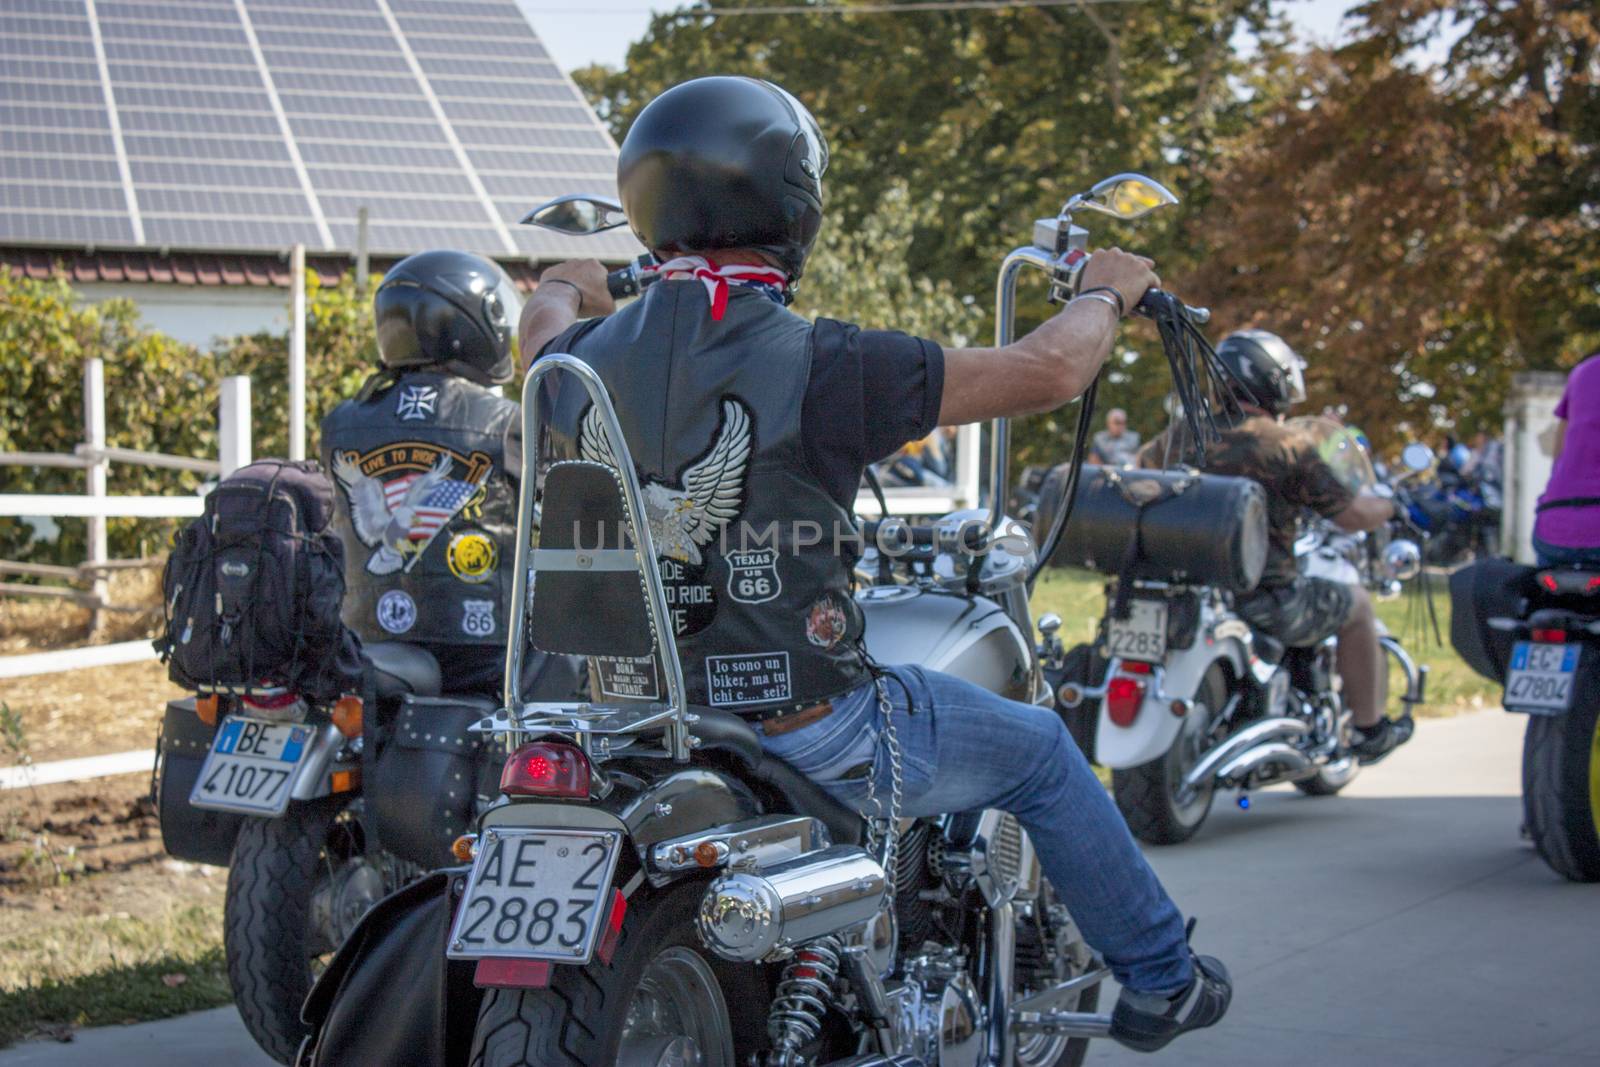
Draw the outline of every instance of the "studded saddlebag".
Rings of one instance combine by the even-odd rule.
[[[482,735],[469,732],[470,725],[493,713],[494,705],[486,699],[459,695],[432,697],[406,694],[389,715],[374,716],[367,729],[364,789],[368,816],[383,850],[429,869],[452,863],[450,844],[473,825],[475,798],[483,786],[496,793],[493,782],[480,782],[480,773],[488,774]]]

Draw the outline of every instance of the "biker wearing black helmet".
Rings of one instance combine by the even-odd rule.
[[[494,388],[513,377],[514,328],[521,305],[513,285],[496,264],[469,253],[439,249],[407,257],[388,272],[373,298],[381,370],[369,378],[356,397],[339,404],[322,422],[321,459],[338,484],[337,522],[345,545],[345,622],[366,641],[404,641],[427,649],[439,659],[445,691],[497,696],[503,683],[504,628],[511,587],[510,549],[516,525],[516,493],[503,456],[503,435],[520,408]],[[540,685],[548,678],[553,696],[571,693],[577,676],[571,661],[538,662]]]
[[[545,352],[570,352],[590,363],[606,382],[643,482],[677,496],[710,478],[729,505],[712,535],[662,513],[662,569],[675,619],[690,702],[726,708],[755,722],[766,749],[847,802],[862,806],[869,779],[887,796],[891,762],[880,748],[881,716],[850,577],[857,550],[852,508],[864,468],[937,427],[1054,409],[1086,389],[1109,352],[1120,316],[1158,282],[1150,261],[1115,249],[1095,254],[1084,268],[1084,287],[1110,290],[1081,297],[1032,333],[1005,348],[945,349],[934,341],[827,320],[807,321],[784,309],[821,226],[827,146],[816,123],[800,103],[776,85],[748,78],[703,78],[673,87],[643,109],[620,148],[618,188],[635,233],[663,262],[662,279],[633,304],[615,312],[600,263],[585,261],[550,266],[523,313],[522,353],[530,361]],[[888,667],[884,689],[901,749],[905,816],[994,807],[1012,812],[1026,828],[1053,885],[1124,987],[1111,1036],[1147,1051],[1222,1018],[1232,991],[1222,964],[1190,953],[1180,914],[1137,849],[1123,821],[1056,715],[920,667]],[[584,455],[586,403],[576,389],[549,397],[555,454]],[[779,541],[730,553],[749,529]],[[607,684],[603,662],[592,672],[603,695]],[[820,544],[799,534],[831,527]]]
[[[1349,532],[1379,528],[1394,515],[1393,500],[1375,494],[1352,494],[1322,459],[1314,442],[1280,421],[1293,405],[1305,401],[1304,361],[1281,337],[1262,329],[1245,329],[1227,336],[1215,350],[1232,378],[1232,388],[1244,417],[1205,449],[1205,471],[1252,478],[1267,490],[1270,543],[1268,559],[1259,588],[1235,601],[1239,614],[1258,630],[1294,647],[1315,645],[1337,632],[1337,664],[1354,724],[1352,752],[1364,762],[1376,762],[1410,737],[1409,729],[1394,726],[1382,707],[1384,661],[1371,599],[1363,587],[1300,575],[1292,552],[1299,515],[1305,508],[1319,513]],[[1138,465],[1154,469],[1195,459],[1186,428],[1177,423],[1142,448]]]

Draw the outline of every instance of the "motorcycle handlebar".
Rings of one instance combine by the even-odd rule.
[[[654,262],[647,253],[625,266],[609,272],[607,276],[607,288],[613,299],[620,300],[639,295],[643,290],[659,280],[660,274],[642,269]]]
[[[864,521],[862,526],[863,538],[867,543],[885,550],[895,555],[930,556],[942,553],[975,555],[983,552],[987,546],[988,537],[986,528],[979,524],[965,523],[954,529],[942,526],[909,524],[899,518]]]
[[[1162,303],[1167,303],[1170,307],[1179,308],[1197,325],[1204,325],[1210,322],[1211,312],[1209,308],[1192,306],[1182,303],[1171,293],[1157,289],[1149,289],[1141,298],[1135,309],[1135,314],[1152,319]]]

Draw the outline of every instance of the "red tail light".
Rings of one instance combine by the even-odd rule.
[[[1565,630],[1555,629],[1533,629],[1530,636],[1534,642],[1545,643],[1554,643],[1558,644],[1565,643],[1567,636]]]
[[[1549,592],[1554,593],[1559,592],[1559,585],[1557,580],[1553,574],[1547,572],[1539,575],[1539,581]]]
[[[1119,675],[1111,679],[1107,686],[1105,702],[1109,716],[1114,724],[1121,727],[1130,726],[1137,715],[1145,694],[1145,685],[1136,679]]]
[[[1121,663],[1120,668],[1123,672],[1134,674],[1147,675],[1152,672],[1152,666],[1150,663],[1132,660]]]
[[[1588,579],[1586,585],[1586,592],[1591,594],[1600,592],[1600,576],[1596,576]]]
[[[591,775],[589,762],[582,751],[568,744],[539,741],[523,745],[508,760],[503,770],[500,786],[502,792],[509,795],[588,799]]]

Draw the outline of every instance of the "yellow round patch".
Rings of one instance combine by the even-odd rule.
[[[483,532],[474,530],[454,534],[447,548],[447,563],[453,575],[462,581],[471,584],[480,584],[489,580],[497,569],[499,550],[495,541]]]

